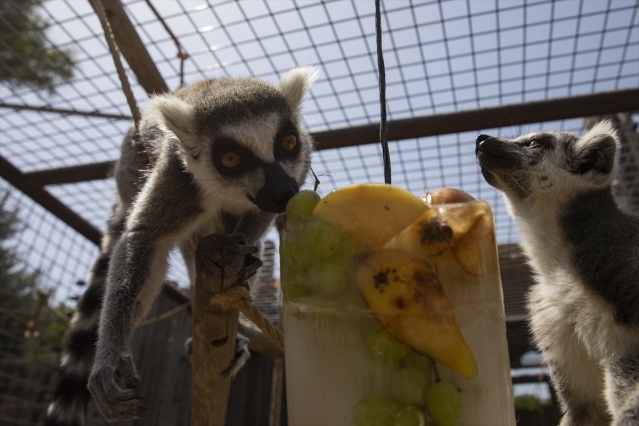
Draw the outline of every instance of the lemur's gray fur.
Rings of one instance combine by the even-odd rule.
[[[110,421],[140,417],[147,410],[139,391],[138,379],[127,343],[136,323],[145,316],[159,291],[165,276],[169,251],[178,245],[186,261],[191,282],[195,280],[194,252],[199,239],[211,233],[243,233],[249,246],[255,244],[303,183],[307,175],[313,143],[302,122],[301,101],[318,74],[314,68],[304,67],[290,71],[275,87],[257,78],[237,79],[226,78],[198,82],[170,94],[152,97],[139,124],[139,141],[135,141],[133,129],[125,139],[115,173],[117,196],[113,212],[101,245],[100,255],[89,276],[89,287],[79,302],[65,339],[61,364],[62,374],[47,416],[47,425],[81,425],[88,399],[87,383],[102,414]],[[245,359],[240,357],[236,369]]]
[[[536,283],[528,295],[531,329],[549,369],[551,379],[561,401],[564,414],[560,425],[589,426],[612,424],[619,426],[639,426],[639,218],[625,213],[618,208],[611,191],[618,141],[612,123],[603,120],[582,137],[566,132],[539,132],[508,140],[481,134],[476,140],[477,161],[487,182],[504,193],[507,205],[512,216],[519,221],[522,247],[536,275]]]

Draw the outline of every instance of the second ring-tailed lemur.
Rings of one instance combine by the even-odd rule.
[[[564,414],[560,424],[564,426],[598,426],[612,423],[617,426],[639,425],[639,218],[625,213],[618,208],[611,191],[618,143],[612,124],[603,120],[582,137],[566,132],[539,132],[508,140],[481,134],[476,140],[476,156],[483,175],[488,183],[503,192],[511,215],[519,221],[522,247],[536,276],[536,282],[530,291],[528,305],[532,332],[549,370],[550,376],[561,402]]]
[[[137,322],[144,317],[161,288],[167,268],[167,256],[173,247],[179,247],[187,264],[191,283],[195,280],[194,254],[198,239],[212,233],[243,234],[248,245],[255,244],[303,183],[307,175],[313,143],[302,122],[301,101],[318,75],[313,67],[302,67],[289,71],[276,87],[256,78],[223,78],[198,82],[168,94],[153,97],[143,114],[139,126],[139,141],[129,132],[122,146],[121,157],[115,169],[117,196],[113,212],[101,245],[100,255],[89,276],[89,287],[79,301],[64,341],[60,379],[47,414],[47,425],[81,425],[88,400],[87,383],[102,414],[110,421],[140,417],[147,410],[139,392],[138,378],[127,342]]]

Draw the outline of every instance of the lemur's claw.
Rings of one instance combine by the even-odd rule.
[[[145,402],[140,393],[139,386],[139,381],[130,353],[124,353],[111,365],[95,366],[89,378],[89,389],[93,396],[98,408],[107,421],[111,422],[127,420],[143,417],[148,410]],[[116,378],[125,385],[122,387],[116,383]]]
[[[194,338],[190,337],[186,339],[184,343],[184,349],[186,354],[190,361],[192,354],[193,339]]]
[[[227,236],[230,238],[222,243],[228,247],[225,247],[226,250],[238,256],[244,256],[244,267],[238,271],[237,277],[240,284],[252,277],[263,264],[262,260],[253,255],[259,253],[259,248],[251,245],[246,245],[244,236],[240,234],[231,234]]]
[[[233,358],[230,363],[229,367],[222,372],[221,375],[226,378],[229,377],[233,378],[246,363],[250,357],[250,352],[248,348],[248,343],[249,339],[241,334],[237,332],[236,337],[235,353]]]
[[[235,253],[241,255],[250,255],[258,253],[259,251],[258,247],[250,245],[238,245],[237,247],[236,245]]]
[[[254,275],[255,275],[257,271],[263,264],[262,260],[256,257],[251,255],[247,255],[245,261],[244,267],[238,271],[238,282],[242,283],[242,282],[246,281]]]
[[[227,246],[226,249],[231,250],[236,254],[254,254],[259,252],[258,247],[251,245],[247,245],[244,235],[240,234],[226,234],[226,239],[221,241],[221,244]]]

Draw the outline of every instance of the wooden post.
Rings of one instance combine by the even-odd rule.
[[[245,279],[245,268],[252,259],[259,260],[247,255],[247,249],[242,236],[214,234],[206,237],[199,243],[196,253],[197,275],[193,298],[192,383],[192,412],[193,426],[223,426],[225,422],[227,405],[230,390],[231,378],[222,376],[223,371],[228,368],[234,356],[239,313],[234,309],[223,311],[210,305],[211,296],[238,285],[239,280]]]

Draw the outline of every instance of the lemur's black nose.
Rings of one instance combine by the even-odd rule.
[[[480,134],[476,139],[476,143],[478,144],[485,140],[489,139],[492,136],[484,134]]]
[[[476,147],[475,154],[477,155],[479,148],[480,144],[484,141],[491,138],[491,135],[481,134],[476,138]]]

